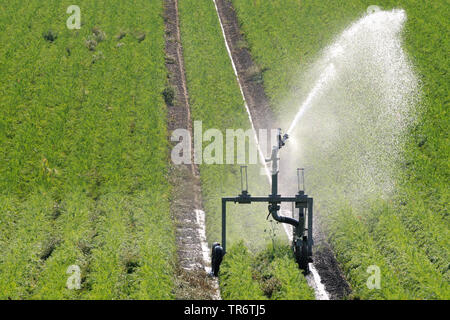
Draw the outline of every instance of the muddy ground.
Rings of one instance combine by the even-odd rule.
[[[171,203],[171,213],[176,223],[176,238],[178,258],[176,286],[175,294],[177,299],[215,299],[220,298],[218,288],[217,281],[209,276],[206,271],[209,265],[203,258],[202,241],[199,231],[200,227],[195,210],[202,210],[201,188],[198,167],[191,161],[192,165],[177,165],[171,164],[169,175],[171,184],[173,188]],[[178,0],[164,0],[166,37],[165,41],[166,65],[169,75],[169,88],[173,88],[174,98],[172,102],[166,101],[168,109],[168,123],[169,141],[173,130],[180,128],[189,130],[192,138],[192,123],[186,82],[179,26],[178,5]],[[178,142],[170,142],[172,147]]]

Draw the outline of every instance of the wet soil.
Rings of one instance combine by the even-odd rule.
[[[197,219],[196,210],[203,210],[201,194],[201,187],[198,167],[191,161],[191,164],[175,165],[171,163],[169,178],[173,189],[170,209],[176,226],[176,237],[178,260],[175,295],[177,299],[216,299],[220,298],[217,281],[210,276],[206,270],[210,267],[209,262],[204,260],[201,235],[199,231],[201,227]],[[166,66],[169,76],[169,85],[173,88],[174,94],[173,103],[167,105],[168,111],[168,139],[170,143],[170,150],[179,142],[171,142],[170,138],[173,131],[180,128],[189,130],[192,138],[192,123],[185,74],[179,25],[178,0],[164,0],[165,12],[164,18],[166,31],[165,45],[166,59]],[[191,160],[193,159],[193,154],[190,154]]]

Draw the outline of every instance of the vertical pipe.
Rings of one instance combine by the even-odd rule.
[[[305,223],[306,219],[305,214],[305,208],[299,208],[299,214],[298,219],[299,223],[297,228],[296,229],[296,235],[302,239],[304,234],[305,228]]]
[[[242,191],[244,190],[243,185],[243,171],[242,173],[243,169],[243,166],[240,167],[241,182],[241,191]]]
[[[224,199],[222,199],[222,247],[225,254],[226,251],[226,200]]]
[[[277,190],[278,188],[277,189],[278,179],[278,174],[276,171],[276,173],[272,175],[272,195],[276,196],[278,192]]]
[[[308,254],[310,255],[312,254],[313,236],[313,198],[308,198],[308,243]]]
[[[304,173],[304,169],[302,168],[297,168],[297,174],[298,192],[300,194],[304,194],[305,190],[305,184]]]

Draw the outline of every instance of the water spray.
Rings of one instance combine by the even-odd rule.
[[[332,62],[326,68],[322,75],[308,95],[306,99],[299,109],[287,132],[289,136],[295,128],[297,124],[302,117],[308,110],[312,106],[312,102],[316,96],[320,93],[325,85],[331,80],[335,73],[335,68]]]

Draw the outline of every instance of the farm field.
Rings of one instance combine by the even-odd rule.
[[[0,193],[0,299],[171,299],[175,259],[174,227],[169,212],[170,187],[166,180],[168,159],[166,124],[166,107],[161,93],[166,85],[166,72],[164,64],[164,36],[163,7],[161,1],[134,1],[131,7],[127,1],[99,1],[81,0],[76,3],[82,8],[82,29],[70,31],[66,26],[68,2],[64,1],[28,1],[26,6],[20,1],[5,1],[0,12],[0,75]],[[70,290],[65,286],[69,277],[75,275],[77,267],[81,276],[80,290]]]
[[[268,300],[358,299],[450,300],[449,166],[448,113],[449,72],[448,1],[388,0],[378,4],[365,0],[332,1],[294,0],[138,0],[130,1],[80,0],[81,28],[71,29],[66,24],[72,3],[65,1],[10,0],[0,6],[0,260],[0,300],[182,300],[187,299]],[[248,191],[251,196],[268,196],[271,185],[259,161],[251,164],[250,152],[257,150],[249,114],[255,127],[275,124],[290,135],[281,153],[279,193],[293,195],[300,189],[289,174],[304,166],[306,194],[314,198],[314,260],[306,277],[296,264],[285,226],[268,215],[267,203],[227,204],[227,249],[217,279],[208,273],[211,245],[222,240],[221,197],[237,197],[247,183],[241,181],[242,165],[248,167]],[[178,128],[193,134],[188,159],[202,159],[194,165],[174,163],[172,134]],[[228,40],[242,87],[235,76],[222,31]],[[246,163],[238,163],[243,145]],[[245,130],[245,144],[239,144]]]
[[[448,163],[449,151],[448,134],[448,63],[446,58],[449,45],[445,35],[448,31],[448,4],[444,2],[425,3],[418,1],[385,1],[381,6],[383,10],[402,7],[408,16],[402,35],[405,49],[421,82],[420,114],[417,122],[409,130],[409,135],[403,150],[403,162],[397,174],[397,185],[390,199],[368,198],[365,206],[356,206],[343,198],[342,188],[333,177],[309,176],[309,191],[314,198],[321,214],[321,221],[338,260],[353,290],[351,297],[367,299],[448,299],[450,295],[449,276]],[[292,117],[296,109],[287,107],[289,99],[298,98],[298,78],[308,71],[308,67],[344,28],[362,16],[372,3],[368,1],[325,2],[307,1],[255,1],[233,0],[241,26],[253,57],[263,71],[264,86],[271,100],[273,110],[278,114],[287,113],[287,118]],[[369,274],[365,271],[372,265],[378,266],[382,276],[380,290],[371,290],[365,285]],[[330,198],[331,190],[336,196]],[[345,155],[339,160],[346,161]]]

